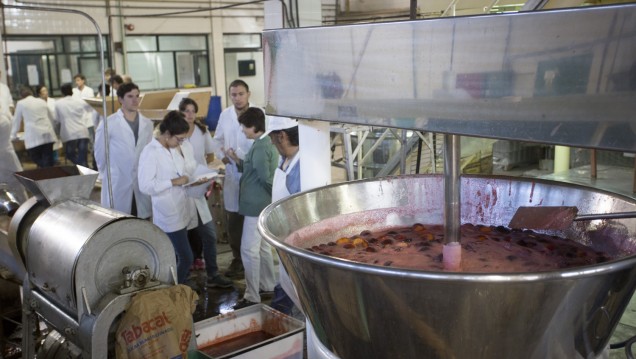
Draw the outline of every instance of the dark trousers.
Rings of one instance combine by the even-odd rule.
[[[200,216],[198,216],[198,225],[195,229],[188,230],[188,238],[194,259],[203,257],[205,261],[206,272],[209,280],[218,274],[217,255],[217,250],[216,246],[217,240],[216,231],[214,221],[210,221],[204,224],[202,222]]]
[[[243,229],[244,216],[236,212],[232,212],[226,211],[227,215],[228,233],[228,241],[232,250],[233,256],[234,259],[241,260],[241,240]]]
[[[194,258],[197,259],[202,258],[203,248],[203,243],[201,237],[200,238],[198,227],[193,229],[188,230],[188,240],[191,247]]]
[[[187,237],[187,229],[183,228],[182,230],[166,233],[173,245],[175,251],[177,263],[177,281],[181,284],[185,283],[189,274],[189,269],[193,262],[192,254]]]
[[[48,143],[28,149],[27,151],[31,159],[39,168],[52,167],[55,163],[53,155],[53,143]]]
[[[65,142],[65,150],[66,158],[72,162],[72,163],[86,167],[88,167],[87,156],[89,141],[88,137],[87,138],[72,140]]]

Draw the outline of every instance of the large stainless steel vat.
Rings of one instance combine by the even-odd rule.
[[[303,309],[308,316],[321,342],[340,358],[590,358],[598,356],[605,347],[636,286],[636,219],[576,223],[562,234],[620,258],[603,264],[553,272],[510,274],[503,273],[491,274],[428,272],[366,265],[320,255],[303,249],[313,243],[357,233],[364,229],[376,229],[416,223],[443,223],[443,179],[438,176],[403,176],[393,178],[359,181],[333,185],[292,196],[267,207],[259,219],[259,230],[276,249],[298,292]],[[524,205],[575,205],[584,213],[636,210],[636,200],[590,188],[547,181],[512,178],[462,176],[462,223],[506,225],[518,207]],[[291,244],[301,239],[305,242],[299,248]]]

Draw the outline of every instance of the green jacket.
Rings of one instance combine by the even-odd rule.
[[[239,201],[239,213],[246,216],[257,217],[264,208],[271,203],[273,177],[278,163],[279,154],[275,146],[273,145],[269,136],[265,136],[254,141],[252,146],[244,159],[237,164],[238,168],[242,173],[240,180]]]

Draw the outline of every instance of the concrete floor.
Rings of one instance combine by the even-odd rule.
[[[206,277],[205,271],[193,271],[188,283],[192,288],[196,290],[200,298],[196,310],[193,315],[194,321],[197,322],[220,314],[224,314],[233,310],[233,306],[242,298],[246,286],[244,278],[234,279],[234,287],[225,289],[219,288],[204,288]],[[217,263],[221,273],[225,272],[229,266],[233,258],[231,250],[228,244],[217,243]],[[262,303],[270,305],[272,299],[272,295],[266,295],[261,297]]]

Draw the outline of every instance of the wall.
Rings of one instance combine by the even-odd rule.
[[[214,43],[222,44],[222,33],[258,33],[262,31],[264,22],[262,4],[240,6],[229,9],[210,11],[193,11],[204,8],[208,9],[229,5],[224,1],[190,1],[186,2],[174,1],[88,1],[86,6],[79,6],[77,1],[42,0],[36,4],[26,1],[4,0],[6,6],[37,6],[39,10],[3,8],[4,31],[7,35],[96,34],[93,19],[102,33],[111,37],[111,45],[116,42],[124,43],[123,39],[126,35],[165,34],[210,34],[208,43],[212,84],[214,88],[226,88],[223,74],[225,66],[223,48]],[[134,67],[125,62],[125,47],[122,52],[114,52],[114,68],[121,73],[128,73],[134,78]],[[260,80],[251,82],[262,88],[263,78],[262,64],[257,73]],[[3,47],[0,51],[0,66],[5,69]],[[61,8],[64,13],[48,11],[42,8]],[[84,13],[92,19],[78,13],[69,13],[70,9]],[[125,29],[125,25],[134,25],[134,30]],[[6,82],[6,71],[2,72],[2,80]],[[225,102],[225,92],[221,90],[220,94]],[[190,11],[184,15],[174,13]]]

